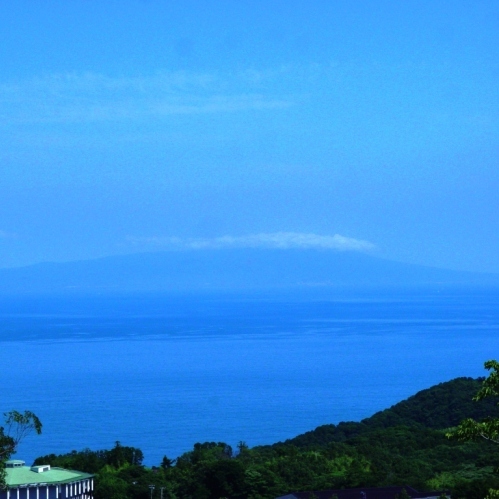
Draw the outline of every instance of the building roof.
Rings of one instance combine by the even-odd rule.
[[[93,475],[77,471],[54,467],[52,467],[47,471],[41,472],[33,471],[30,467],[22,466],[21,467],[5,468],[6,476],[6,483],[8,487],[17,487],[23,485],[34,484],[32,485],[41,484],[61,484],[74,482],[93,477]]]

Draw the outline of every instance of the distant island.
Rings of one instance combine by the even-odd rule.
[[[232,249],[169,251],[112,256],[98,259],[61,263],[41,263],[19,268],[0,269],[0,295],[32,293],[74,293],[177,291],[226,291],[304,289],[342,289],[384,287],[439,286],[499,286],[499,274],[485,274],[455,271],[389,261],[362,252],[309,249],[292,249],[230,248]]]

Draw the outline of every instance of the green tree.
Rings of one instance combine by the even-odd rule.
[[[107,452],[107,463],[117,468],[118,468],[126,464],[135,465],[141,465],[143,460],[143,452],[139,449],[134,447],[124,446],[118,441],[116,441],[114,448]]]
[[[170,459],[165,455],[162,460],[160,467],[165,470],[171,468],[174,464],[176,460],[175,459],[173,460]]]
[[[15,453],[18,446],[25,437],[32,432],[41,433],[42,424],[38,417],[31,411],[26,411],[22,413],[15,411],[4,413],[5,422],[5,426],[0,428],[0,488],[5,488],[5,474],[4,463]]]
[[[493,443],[499,444],[499,418],[495,417],[488,417],[482,421],[477,421],[471,418],[464,419],[458,426],[447,433],[448,438],[455,438],[462,441],[483,439]],[[499,362],[495,360],[489,360],[484,363],[484,367],[489,371],[489,376],[483,382],[481,388],[472,400],[478,401],[490,397],[499,397]],[[493,499],[499,499],[499,490],[490,489],[486,498]]]
[[[126,481],[112,473],[101,473],[96,481],[95,498],[116,499],[128,499],[129,497],[128,491],[129,485]]]
[[[464,441],[469,440],[485,439],[494,443],[499,443],[499,418],[488,417],[484,421],[478,422],[471,418],[464,419],[458,426],[447,433],[448,437]],[[479,401],[487,397],[499,397],[499,361],[491,360],[484,363],[485,368],[490,371],[489,375],[483,382],[481,387],[473,400]]]

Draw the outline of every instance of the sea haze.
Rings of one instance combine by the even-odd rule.
[[[41,454],[66,452],[87,447],[94,449],[109,448],[117,440],[143,449],[147,465],[158,464],[164,455],[174,458],[199,441],[223,441],[235,446],[241,439],[251,446],[284,440],[322,424],[361,419],[427,387],[455,377],[484,375],[483,361],[499,356],[499,289],[427,289],[415,291],[384,291],[325,295],[323,291],[273,294],[137,294],[9,297],[0,300],[0,378],[3,386],[2,411],[32,409],[44,423],[43,436],[30,436],[20,447],[17,457],[30,461]]]

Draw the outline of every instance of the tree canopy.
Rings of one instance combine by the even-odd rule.
[[[456,438],[460,440],[474,440],[482,438],[495,443],[499,443],[499,417],[493,417],[489,415],[482,421],[477,421],[472,418],[466,418],[454,429],[448,433],[448,437]],[[489,375],[483,382],[481,387],[478,391],[473,400],[480,401],[486,398],[495,398],[499,397],[499,362],[495,360],[490,360],[484,363],[485,368],[490,371]],[[499,405],[499,401],[496,401],[496,405]]]

